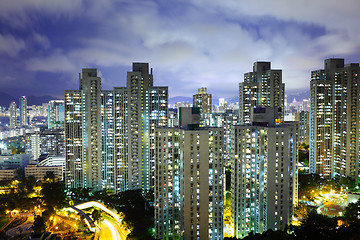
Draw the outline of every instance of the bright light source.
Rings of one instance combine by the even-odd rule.
[[[6,145],[4,143],[0,143],[0,149],[4,149],[5,150],[6,149]]]

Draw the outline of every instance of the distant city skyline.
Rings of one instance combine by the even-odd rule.
[[[103,89],[110,89],[114,86],[123,86],[126,82],[126,73],[131,67],[131,62],[149,62],[154,69],[154,79],[160,86],[169,86],[169,97],[180,96],[191,97],[199,87],[205,87],[214,96],[227,98],[237,96],[237,84],[243,81],[243,76],[255,61],[271,61],[273,69],[283,69],[283,81],[286,85],[286,93],[309,90],[311,71],[322,67],[323,58],[336,57],[345,58],[346,63],[359,62],[360,36],[358,29],[360,2],[355,0],[338,1],[332,0],[325,2],[316,0],[307,5],[301,1],[295,2],[281,1],[271,2],[263,0],[248,2],[228,1],[224,2],[212,1],[116,1],[62,1],[56,0],[50,1],[18,0],[18,1],[0,1],[0,69],[3,75],[0,81],[0,91],[16,97],[49,95],[62,98],[64,89],[74,89],[77,85],[79,70],[84,67],[93,67],[99,69],[99,74],[103,80]]]

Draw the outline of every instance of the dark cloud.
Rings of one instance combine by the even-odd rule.
[[[134,1],[56,0],[16,0],[0,2],[0,68],[5,77],[0,79],[1,91],[23,94],[53,94],[61,97],[64,89],[76,89],[78,85],[77,73],[84,67],[96,67],[101,71],[105,88],[125,85],[126,70],[131,70],[131,62],[136,61],[150,62],[155,74],[155,84],[169,86],[171,96],[183,95],[190,96],[201,86],[205,86],[217,96],[231,97],[237,95],[237,87],[239,82],[243,81],[243,74],[252,70],[252,62],[259,60],[272,61],[272,67],[283,69],[283,79],[288,90],[309,88],[310,70],[321,68],[324,57],[343,57],[359,62],[360,34],[358,29],[360,1],[356,0],[329,0],[325,3],[321,0],[288,1],[284,0],[274,1],[261,0],[251,1],[230,0],[226,1],[208,0],[177,1],[173,0]],[[19,82],[24,82],[26,87],[20,87]]]

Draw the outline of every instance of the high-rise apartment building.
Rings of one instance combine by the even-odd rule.
[[[199,107],[200,109],[200,113],[202,113],[207,114],[212,113],[212,94],[208,94],[207,92],[207,88],[205,87],[203,87],[198,89],[198,93],[194,95],[193,96],[193,107]]]
[[[258,107],[253,109],[251,125],[239,125],[233,127],[231,144],[232,148],[231,179],[231,214],[233,219],[235,230],[235,237],[242,238],[251,232],[260,233],[269,229],[276,230],[284,229],[287,224],[291,224],[292,220],[293,207],[297,202],[297,127],[296,123],[285,123],[277,124],[275,120],[278,118],[278,108],[266,108]]]
[[[223,128],[200,128],[199,123],[200,117],[198,108],[180,108],[181,124],[181,128],[162,128],[156,129],[155,196],[155,234],[157,239],[222,239],[223,223],[223,189],[224,179],[223,166],[224,162],[223,155]]]
[[[27,100],[25,96],[23,96],[19,98],[20,112],[20,124],[21,126],[25,126],[28,125],[28,121],[27,112],[28,114],[27,107]]]
[[[17,122],[17,117],[16,113],[17,109],[16,108],[16,104],[15,102],[11,102],[9,108],[9,119],[10,127],[15,127]]]
[[[32,154],[34,159],[38,159],[40,155],[45,154],[52,156],[60,156],[58,155],[65,156],[64,133],[63,129],[45,129],[47,130],[38,131],[34,133],[27,134],[26,139],[26,153]]]
[[[154,177],[155,127],[167,127],[167,113],[168,91],[167,87],[153,87],[152,69],[150,73],[148,63],[133,63],[133,71],[127,73],[127,87],[116,87],[112,90],[101,90],[101,79],[97,75],[97,69],[83,69],[83,75],[80,79],[80,90],[73,90],[65,91],[65,130],[67,153],[66,181],[69,187],[83,186],[95,189],[107,188],[116,192],[123,191],[127,189],[151,189],[154,185]]]
[[[310,125],[310,172],[319,174],[320,176],[329,178],[347,176],[357,179],[359,174],[359,106],[360,68],[358,63],[344,64],[344,59],[338,58],[325,59],[325,68],[320,70],[312,71],[312,79],[310,84],[311,96]]]
[[[244,74],[244,82],[239,84],[239,120],[240,124],[245,124],[250,123],[251,119],[251,109],[257,106],[266,107],[280,107],[282,111],[279,116],[283,121],[284,105],[284,97],[285,85],[282,81],[282,70],[277,70],[271,69],[271,62],[255,62],[253,66],[253,72],[249,72]]]
[[[303,111],[295,113],[295,122],[296,120],[299,124],[299,143],[302,143],[309,144],[309,135],[310,112],[308,111]]]
[[[101,93],[101,151],[102,157],[101,155],[102,163],[102,188],[115,189],[115,158],[114,154],[115,140],[114,130],[115,132],[114,105],[114,91],[110,90],[103,90]]]
[[[167,113],[168,91],[168,87],[154,87],[152,69],[149,73],[149,67],[147,63],[133,63],[133,71],[127,73],[127,115],[128,161],[128,187],[131,189],[151,189],[154,185],[154,154],[155,148],[154,141],[155,127],[167,127]]]
[[[81,91],[77,90],[65,90],[64,98],[65,106],[65,121],[64,125],[65,139],[65,182],[68,188],[88,187],[84,183],[84,169],[85,167],[83,161],[83,143],[82,128],[83,122],[82,99],[82,95]]]
[[[48,127],[49,129],[54,128],[64,128],[64,100],[50,100],[48,106]]]
[[[116,192],[123,191],[128,189],[128,135],[128,121],[127,123],[128,111],[127,91],[126,87],[114,87],[114,91],[113,95],[114,99],[113,102],[114,106],[113,110],[114,122],[114,162],[115,180],[114,178]]]
[[[97,69],[82,69],[82,77],[79,73],[79,90],[65,90],[65,132],[66,164],[66,182],[68,187],[82,187],[91,188],[95,190],[101,189],[101,163],[101,132],[100,109],[101,78],[97,76]]]
[[[198,94],[193,95],[193,107],[197,107],[200,109],[201,119],[200,126],[210,126],[210,121],[212,110],[212,94],[208,94],[207,92],[207,88],[205,87],[203,87],[198,89]]]

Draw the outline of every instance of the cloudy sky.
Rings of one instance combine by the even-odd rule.
[[[203,86],[208,87],[208,91],[219,97],[232,97],[237,95],[238,83],[243,81],[243,74],[252,70],[252,64],[256,61],[271,61],[273,69],[282,69],[287,93],[309,88],[310,71],[322,68],[324,58],[339,57],[345,58],[345,62],[360,62],[360,0],[300,0],[296,1],[282,0],[223,0],[80,0],[1,0],[0,5],[0,92],[5,92],[16,97],[23,95],[50,95],[62,97],[64,89],[78,89],[78,74],[83,67],[98,67],[103,80],[103,89],[111,89],[115,86],[125,86],[126,72],[131,70],[131,62],[149,62],[154,71],[154,85],[169,86],[169,96],[190,96]]]

